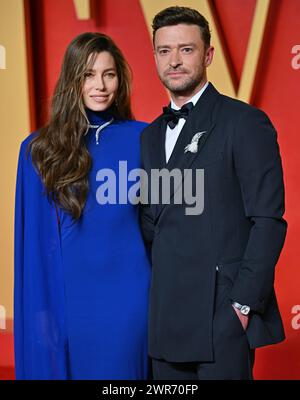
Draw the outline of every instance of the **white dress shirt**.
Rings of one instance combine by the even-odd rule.
[[[172,130],[168,125],[167,127],[165,141],[165,150],[166,162],[168,162],[176,143],[180,133],[186,121],[184,118],[180,118],[178,124]],[[195,107],[195,105],[207,87],[209,82],[205,82],[207,83],[202,87],[200,91],[198,92],[189,100],[185,103],[192,102]],[[172,108],[179,111],[180,107],[176,106],[172,99],[171,102],[171,108]]]

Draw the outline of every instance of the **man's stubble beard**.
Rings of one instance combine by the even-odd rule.
[[[170,83],[168,79],[169,78],[161,77],[160,78],[163,84],[169,91],[175,95],[188,95],[193,92],[202,81],[204,77],[205,71],[203,68],[197,75],[196,77],[187,77],[187,79],[179,85]]]

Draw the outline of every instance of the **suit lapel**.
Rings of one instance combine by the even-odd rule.
[[[152,127],[152,131],[150,137],[150,151],[151,169],[160,169],[166,167],[165,150],[165,137],[167,126],[166,121],[161,117],[157,120],[156,125]]]
[[[215,121],[213,117],[213,111],[216,104],[220,97],[220,95],[211,83],[210,83],[191,112],[178,138],[168,163],[165,160],[165,134],[167,126],[162,117],[160,128],[156,132],[159,137],[153,137],[152,148],[152,156],[159,154],[159,162],[155,163],[155,165],[160,165],[153,168],[167,168],[169,171],[175,168],[180,169],[182,173],[191,166],[196,157],[201,157],[201,151],[207,141],[213,130],[215,125]],[[188,152],[184,152],[185,147],[189,144],[196,133],[206,131],[199,140],[198,143],[198,149],[196,153]],[[158,218],[167,204],[160,204],[156,206],[156,219]],[[170,200],[180,185],[175,186],[173,185],[170,189]],[[159,145],[161,149],[157,149]]]

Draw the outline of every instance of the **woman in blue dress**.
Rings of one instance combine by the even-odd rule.
[[[138,181],[127,180],[126,173],[140,167],[140,134],[146,124],[133,120],[130,104],[130,70],[121,52],[110,38],[100,33],[83,33],[73,40],[66,51],[60,76],[53,97],[50,118],[46,126],[29,136],[21,145],[17,179],[15,225],[15,363],[17,379],[144,379],[148,378],[147,329],[148,297],[150,268],[138,223],[138,189]]]

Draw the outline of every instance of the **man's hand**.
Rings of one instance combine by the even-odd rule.
[[[238,317],[239,318],[242,325],[245,331],[247,328],[249,320],[249,316],[247,315],[243,315],[237,308],[232,305],[232,306]]]

